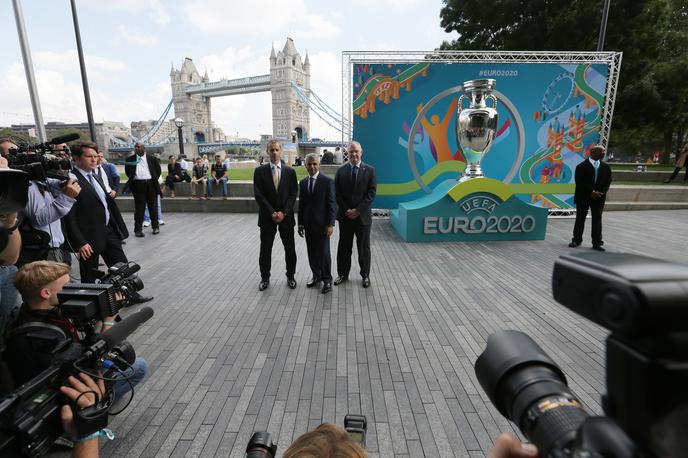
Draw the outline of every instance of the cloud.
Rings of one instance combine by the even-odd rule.
[[[149,19],[156,24],[161,25],[167,25],[170,21],[170,16],[160,0],[120,0],[109,2],[104,2],[97,0],[89,0],[88,2],[96,9],[107,8],[113,11],[122,11],[137,16],[141,14],[147,14]]]
[[[104,120],[124,122],[127,126],[131,120],[157,119],[171,97],[169,80],[157,82],[153,87],[140,88],[126,99],[110,93],[110,85],[91,85],[91,97],[96,123]],[[79,76],[49,69],[38,69],[36,73],[36,82],[44,121],[86,122],[85,104]],[[0,115],[0,126],[20,123],[33,123],[29,94],[22,63],[16,62],[8,66],[4,74],[0,76],[0,100],[4,101]]]
[[[75,78],[80,78],[79,62],[78,55],[76,50],[66,50],[64,51],[41,51],[34,53],[34,66],[37,71],[51,71],[59,73],[70,79]],[[121,61],[95,55],[86,54],[84,57],[89,82],[97,82],[110,83],[119,79],[119,74],[127,70],[127,65]]]
[[[329,52],[320,52],[308,56],[311,63],[311,91],[313,92],[329,106],[332,110],[341,115],[342,109],[342,90],[341,67],[341,60],[335,53]],[[310,117],[311,129],[310,136],[335,140],[341,138],[341,133],[332,127],[326,122],[319,118],[313,110],[311,110]],[[324,118],[331,124],[341,128],[341,121],[335,122],[332,118],[325,116]]]
[[[322,15],[309,11],[303,0],[259,0],[236,2],[228,2],[224,0],[194,0],[187,2],[184,6],[186,15],[192,26],[204,33],[216,35],[237,34],[270,37],[288,32],[295,37],[328,39],[338,36],[340,32],[340,28]]]
[[[117,37],[118,38],[129,44],[146,47],[153,47],[158,45],[159,41],[157,36],[149,33],[143,32],[139,29],[131,29],[124,25],[122,23],[116,27]]]

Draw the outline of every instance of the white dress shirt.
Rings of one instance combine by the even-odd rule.
[[[149,170],[146,153],[142,156],[137,156],[136,174],[134,180],[145,180],[152,179],[152,176]]]

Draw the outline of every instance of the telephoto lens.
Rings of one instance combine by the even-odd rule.
[[[538,447],[541,457],[551,457],[567,456],[571,449],[580,425],[588,416],[581,403],[567,385],[566,379],[561,369],[529,336],[518,331],[507,330],[497,332],[489,336],[486,348],[476,361],[475,368],[477,378],[492,402],[502,415],[516,424],[524,435]]]
[[[246,458],[274,458],[277,450],[277,443],[272,441],[270,433],[264,431],[260,431],[253,434],[246,448]]]

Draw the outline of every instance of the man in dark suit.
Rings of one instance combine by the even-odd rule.
[[[340,227],[340,235],[337,256],[337,269],[338,275],[333,284],[338,285],[348,280],[351,263],[353,240],[354,234],[356,238],[362,285],[366,288],[370,286],[369,276],[371,259],[370,238],[372,219],[371,205],[376,195],[376,178],[375,169],[371,166],[363,163],[361,159],[363,152],[360,143],[354,141],[350,143],[347,149],[348,153],[348,163],[339,168],[335,176],[335,183],[338,209],[337,216]]]
[[[309,263],[313,276],[306,286],[310,288],[315,286],[322,280],[323,286],[321,292],[325,294],[332,290],[332,282],[330,245],[330,237],[333,232],[336,213],[336,197],[334,181],[325,175],[319,172],[320,160],[317,154],[311,153],[306,156],[305,165],[309,175],[300,182],[298,219],[299,223],[298,232],[301,237],[305,234]]]
[[[281,144],[275,140],[270,140],[267,145],[267,149],[270,159],[269,163],[256,168],[254,172],[254,196],[259,206],[260,248],[260,255],[259,260],[261,279],[259,286],[260,291],[265,290],[269,285],[271,265],[271,253],[275,235],[278,229],[285,251],[287,283],[290,289],[295,289],[297,285],[294,277],[296,266],[296,256],[294,238],[294,229],[295,223],[294,210],[298,189],[296,174],[293,169],[281,162]]]
[[[125,165],[125,172],[129,181],[131,191],[134,197],[135,207],[135,218],[134,231],[136,237],[144,237],[142,228],[146,206],[149,210],[154,235],[159,233],[159,222],[157,206],[157,196],[161,194],[159,179],[161,172],[161,168],[159,160],[153,156],[146,154],[144,145],[138,141],[135,145],[135,153],[127,158]]]
[[[576,206],[576,219],[573,232],[573,237],[569,247],[574,248],[582,244],[585,221],[589,208],[592,214],[592,248],[598,251],[606,251],[603,247],[601,219],[607,193],[612,181],[611,168],[602,159],[605,154],[605,148],[599,145],[591,147],[590,157],[579,164],[575,170],[575,181],[576,185],[574,199]]]

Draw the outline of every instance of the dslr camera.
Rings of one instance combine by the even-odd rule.
[[[615,253],[580,253],[561,255],[554,265],[552,284],[554,299],[571,310],[611,331],[606,341],[606,392],[601,401],[606,416],[592,417],[584,410],[582,403],[568,386],[563,371],[529,336],[517,331],[501,331],[490,335],[486,348],[474,364],[477,378],[492,402],[501,414],[516,424],[524,435],[538,447],[541,457],[686,457],[688,413],[688,266],[631,254]]]

